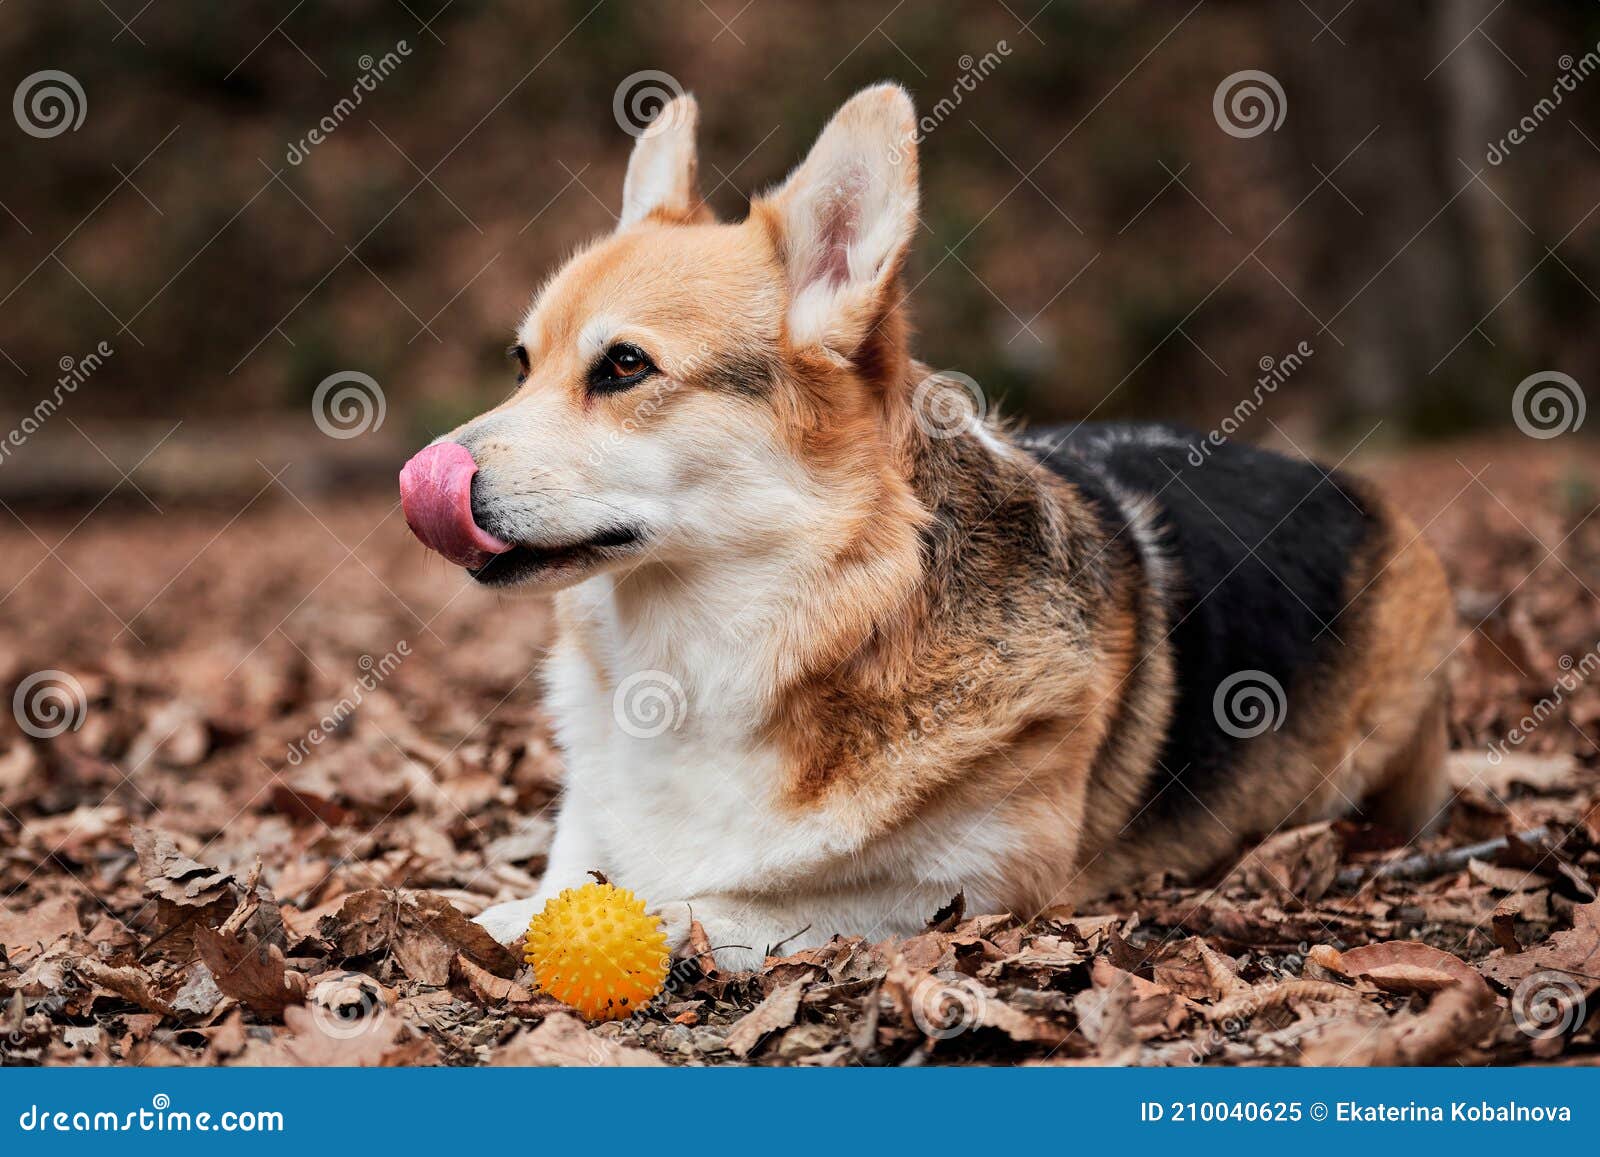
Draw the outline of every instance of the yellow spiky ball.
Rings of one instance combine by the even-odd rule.
[[[596,1022],[626,1017],[653,999],[664,988],[669,965],[666,937],[659,918],[646,914],[644,901],[628,890],[606,883],[592,883],[563,891],[532,918],[524,943],[524,959],[532,966],[539,988]]]

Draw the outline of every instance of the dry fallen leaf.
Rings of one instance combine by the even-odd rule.
[[[90,958],[80,958],[71,963],[72,970],[89,982],[156,1013],[169,1014],[173,1011],[170,1004],[157,992],[154,981],[145,969],[132,965],[112,966]]]
[[[1296,898],[1306,903],[1315,903],[1327,892],[1337,875],[1343,841],[1331,821],[1291,829],[1278,833],[1245,853],[1227,879],[1257,893],[1275,890],[1285,896]]]
[[[337,914],[321,921],[322,934],[335,941],[340,951],[346,956],[363,956],[391,950],[408,977],[421,983],[440,987],[449,983],[451,968],[458,953],[489,972],[502,977],[514,976],[521,962],[478,925],[439,896],[423,892],[371,889],[346,897]]]
[[[1573,908],[1573,928],[1553,934],[1548,941],[1513,955],[1499,949],[1477,965],[1483,977],[1511,993],[1512,1008],[1536,1019],[1539,1011],[1551,1012],[1582,1022],[1578,1009],[1587,1012],[1600,988],[1600,900]],[[1562,1007],[1541,1010],[1537,1002],[1542,998],[1554,998]]]
[[[768,1034],[793,1024],[798,1011],[801,996],[806,986],[806,980],[797,980],[781,987],[769,995],[758,1005],[734,1024],[727,1035],[726,1044],[730,1052],[741,1058],[747,1057]]]
[[[574,1015],[558,1012],[549,1016],[535,1028],[523,1030],[494,1052],[491,1064],[497,1066],[513,1066],[654,1067],[663,1064],[656,1056],[644,1050],[619,1044],[591,1032]]]
[[[535,998],[531,989],[512,980],[494,975],[458,952],[454,962],[455,971],[466,984],[480,1002],[493,1005],[509,1003],[529,1003]]]
[[[287,969],[281,950],[275,945],[217,931],[198,924],[193,931],[195,943],[219,990],[244,1004],[263,1018],[274,1019],[282,1015],[286,1006],[303,1002],[306,994],[306,980],[300,973]]]
[[[371,1023],[354,1032],[337,1023],[330,1023],[324,1015],[303,1005],[293,1005],[284,1009],[284,1020],[289,1035],[278,1039],[262,1058],[263,1063],[296,1065],[306,1067],[387,1067],[425,1064],[437,1061],[437,1052],[429,1042],[395,1017],[375,1016]]]
[[[182,853],[172,834],[154,829],[137,827],[131,830],[133,842],[147,891],[174,905],[189,907],[204,907],[229,897],[227,885],[233,880],[230,875],[196,861]]]
[[[80,932],[77,896],[64,894],[24,910],[0,909],[0,949],[16,963],[31,955],[36,945],[44,948],[62,936]]]
[[[1421,1012],[1404,1011],[1374,1026],[1340,1025],[1308,1043],[1304,1055],[1305,1064],[1340,1066],[1417,1065],[1440,1064],[1456,1058],[1481,1038],[1497,1017],[1495,997],[1475,970],[1457,957],[1417,941],[1399,941],[1362,946],[1336,954],[1322,954],[1317,963],[1353,978],[1364,979],[1389,992],[1432,994]]]

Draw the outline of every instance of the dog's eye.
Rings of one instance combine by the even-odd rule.
[[[629,343],[619,343],[609,348],[591,370],[589,378],[590,388],[601,393],[625,389],[648,377],[656,368],[648,356],[636,346]]]
[[[525,347],[520,344],[515,344],[507,349],[507,355],[516,362],[518,369],[517,380],[519,384],[525,380],[529,373],[531,368],[529,356]]]

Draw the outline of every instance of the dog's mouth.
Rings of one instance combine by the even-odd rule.
[[[481,524],[475,511],[474,482],[478,466],[464,445],[440,441],[421,450],[404,466],[399,478],[401,501],[406,520],[418,539],[456,565],[463,567],[480,585],[506,587],[532,580],[544,583],[568,582],[584,571],[629,554],[641,546],[645,535],[634,527],[614,526],[568,542],[532,542],[513,534],[497,533],[492,511]]]
[[[486,586],[497,587],[511,586],[534,579],[548,580],[593,567],[631,553],[643,544],[644,538],[635,528],[619,527],[605,530],[582,540],[558,545],[514,542],[509,550],[493,555],[480,565],[465,568],[474,580]]]

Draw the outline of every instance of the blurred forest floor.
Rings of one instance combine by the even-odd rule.
[[[466,919],[493,901],[531,893],[543,866],[561,774],[535,678],[547,619],[543,602],[495,600],[418,548],[389,498],[300,502],[292,469],[244,509],[151,508],[130,491],[91,513],[21,511],[0,521],[0,684],[10,693],[31,671],[58,669],[84,689],[82,726],[47,740],[0,732],[0,1057],[12,1064],[1079,1063],[1193,1064],[1594,1062],[1600,1021],[1600,685],[1582,681],[1600,634],[1599,463],[1561,441],[1533,456],[1521,439],[1448,446],[1351,464],[1386,482],[1446,557],[1461,611],[1463,642],[1452,658],[1455,803],[1438,832],[1414,849],[1354,823],[1279,831],[1210,881],[1157,880],[1083,912],[929,914],[929,932],[903,942],[840,941],[735,975],[685,962],[660,1005],[623,1023],[589,1029],[533,989],[525,968]],[[1486,753],[1569,672],[1576,685],[1525,742],[1494,762]],[[364,679],[373,684],[350,717],[322,722]]]

